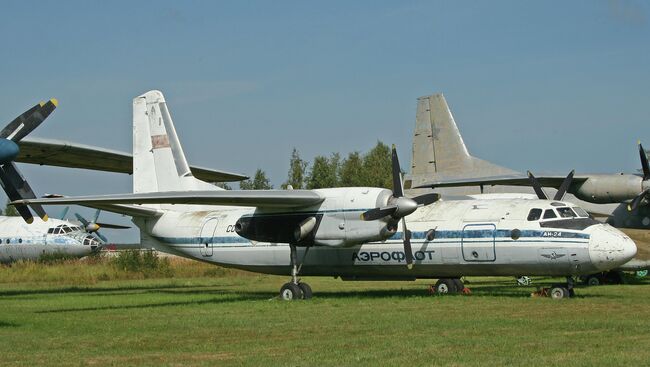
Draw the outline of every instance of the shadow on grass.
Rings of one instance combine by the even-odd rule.
[[[19,325],[15,323],[6,321],[1,321],[0,319],[0,328],[18,327]]]
[[[139,291],[165,290],[180,289],[205,288],[215,288],[211,285],[152,285],[148,286],[130,286],[107,288],[96,288],[91,286],[85,287],[73,287],[42,289],[21,289],[0,291],[0,297],[7,296],[38,295],[56,294],[75,293],[109,293],[113,294],[117,292],[132,293],[136,293]]]
[[[164,307],[187,306],[191,306],[211,304],[218,304],[240,302],[244,301],[268,299],[268,293],[253,293],[251,294],[240,294],[230,297],[225,297],[213,298],[202,300],[178,301],[129,305],[116,305],[89,307],[65,308],[50,310],[36,311],[37,314],[66,313],[70,313],[94,311],[124,310],[135,309],[157,308]]]

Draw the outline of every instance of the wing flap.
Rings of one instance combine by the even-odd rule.
[[[11,204],[27,204],[64,205],[75,204],[94,207],[114,211],[107,208],[106,205],[143,204],[174,204],[197,205],[216,205],[273,208],[295,208],[306,207],[320,203],[325,199],[312,191],[306,190],[222,190],[218,191],[179,191],[91,196],[17,200]]]
[[[496,185],[503,186],[531,186],[529,178],[525,175],[504,175],[500,176],[473,177],[469,178],[443,178],[436,180],[431,180],[414,188],[435,188],[469,186],[492,186]],[[549,187],[559,188],[566,176],[551,176],[547,175],[545,176],[536,177],[542,186]],[[575,183],[583,182],[589,177],[585,176],[574,176],[573,181]]]

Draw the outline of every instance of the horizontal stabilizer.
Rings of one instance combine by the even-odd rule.
[[[306,207],[320,203],[325,199],[312,191],[306,190],[222,190],[218,191],[177,191],[91,196],[54,198],[19,200],[12,202],[12,204],[27,204],[61,205],[76,204],[86,206],[92,205],[98,208],[106,204],[174,204],[197,205],[222,205],[267,208],[293,208]]]

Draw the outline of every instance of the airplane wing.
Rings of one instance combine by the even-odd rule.
[[[20,153],[14,161],[18,162],[54,166],[95,170],[131,174],[133,173],[133,159],[132,154],[110,149],[87,145],[51,139],[33,138],[24,138],[18,144],[20,148]],[[191,171],[196,178],[208,182],[229,182],[249,179],[245,175],[193,166],[191,166]]]
[[[461,186],[492,186],[496,185],[507,186],[531,186],[531,182],[527,176],[523,175],[512,175],[490,176],[467,178],[443,178],[429,181],[414,188],[458,187]],[[559,188],[566,176],[545,175],[543,176],[535,176],[541,185],[545,187],[550,187]],[[580,183],[587,180],[589,176],[576,176],[573,177],[573,183]]]
[[[41,203],[47,205],[64,205],[75,204],[100,208],[114,212],[129,214],[125,211],[137,206],[128,204],[177,204],[200,205],[219,205],[253,207],[274,209],[279,208],[299,208],[318,204],[324,201],[323,197],[310,190],[221,190],[217,191],[181,191],[159,192],[128,194],[52,198],[17,200],[11,204],[24,204],[28,205]],[[129,205],[124,211],[120,211],[119,205]]]

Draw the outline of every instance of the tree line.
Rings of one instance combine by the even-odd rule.
[[[342,160],[340,153],[333,153],[329,156],[317,155],[311,163],[303,160],[295,147],[292,152],[290,158],[287,179],[281,186],[282,190],[290,187],[294,189],[311,189],[341,187],[353,187],[360,186],[392,188],[391,169],[391,149],[380,140],[372,149],[364,154],[357,151],[351,152]],[[274,188],[263,169],[257,169],[252,179],[240,181],[240,188],[246,190],[259,189],[261,190]]]

